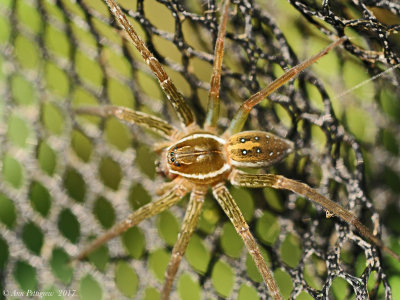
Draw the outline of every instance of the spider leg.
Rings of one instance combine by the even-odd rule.
[[[175,128],[170,125],[165,121],[156,117],[145,113],[132,110],[128,108],[116,106],[108,105],[103,106],[86,106],[75,109],[75,112],[79,114],[84,114],[93,115],[101,117],[108,117],[113,116],[120,120],[124,121],[130,124],[135,124],[145,128],[149,129],[158,134],[168,139],[169,139],[176,130]]]
[[[355,215],[344,208],[342,206],[320,194],[308,185],[285,177],[280,175],[268,174],[249,174],[237,171],[234,171],[231,176],[231,183],[234,185],[253,188],[258,188],[271,187],[277,189],[286,189],[305,197],[327,209],[330,213],[336,215],[350,225],[354,226],[364,238],[369,240],[388,254],[400,261],[400,256],[392,250],[385,246],[381,240],[371,233],[369,229],[358,220]]]
[[[230,0],[226,0],[224,4],[223,13],[221,19],[214,51],[214,59],[213,72],[210,85],[211,86],[209,92],[207,110],[207,114],[204,127],[208,129],[216,128],[219,115],[220,105],[219,92],[220,88],[221,72],[221,68],[223,59],[224,51],[224,42],[226,30],[226,27],[228,16]]]
[[[249,231],[249,227],[244,218],[239,208],[231,195],[225,185],[221,183],[214,186],[213,189],[213,194],[219,204],[233,224],[237,232],[243,240],[245,245],[253,259],[267,286],[270,294],[275,299],[283,299],[272,273],[267,266],[260,252],[258,245],[253,236]]]
[[[115,0],[104,0],[109,7],[116,20],[117,20],[126,31],[134,45],[140,53],[146,63],[157,78],[170,103],[177,114],[181,122],[186,126],[195,122],[195,120],[192,112],[186,103],[182,95],[178,90],[162,66],[145,45],[141,38],[137,34],[133,27],[128,20]]]
[[[165,276],[165,280],[162,292],[162,300],[168,300],[171,288],[181,260],[186,250],[189,241],[197,225],[200,216],[205,194],[207,192],[207,188],[202,187],[200,188],[196,188],[192,191],[190,199],[186,213],[183,222],[181,229],[178,235],[178,239],[173,248],[170,261],[169,262]]]
[[[348,38],[343,37],[338,39],[334,42],[329,45],[324,49],[317,54],[313,56],[305,61],[293,67],[287,71],[281,76],[275,80],[266,87],[260,91],[254,94],[245,101],[240,107],[238,111],[231,122],[229,127],[225,133],[226,135],[230,136],[241,131],[243,127],[252,108],[284,84],[298,75],[302,71],[314,63],[329,52],[331,50],[337,46],[341,44]]]
[[[166,182],[162,183],[158,188],[157,186],[155,192],[157,196],[161,196],[168,192],[169,190],[173,189],[176,184],[175,181],[168,181],[170,182]]]
[[[183,183],[181,177],[174,180],[176,183],[175,187],[155,201],[147,204],[141,207],[130,215],[122,222],[117,224],[96,239],[90,244],[74,258],[75,262],[84,258],[93,251],[106,242],[111,239],[117,236],[146,219],[158,214],[174,205],[177,202],[185,195],[189,192],[191,186],[188,186]]]

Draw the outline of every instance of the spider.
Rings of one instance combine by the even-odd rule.
[[[283,299],[272,273],[267,266],[256,242],[240,210],[225,184],[228,180],[233,185],[251,188],[260,188],[271,187],[277,189],[286,189],[303,196],[325,208],[328,216],[335,215],[356,228],[360,234],[385,251],[399,260],[399,256],[384,245],[382,241],[372,234],[353,214],[316,191],[306,184],[275,174],[249,174],[239,169],[251,167],[257,168],[269,166],[279,161],[293,151],[293,144],[289,141],[265,131],[241,131],[252,108],[281,86],[293,78],[300,72],[315,62],[335,47],[343,43],[347,38],[338,39],[316,55],[289,70],[262,90],[248,98],[240,107],[230,124],[223,134],[218,134],[217,126],[220,104],[219,95],[222,63],[224,51],[224,43],[230,0],[224,1],[214,53],[214,62],[209,94],[206,118],[202,127],[197,124],[191,110],[161,65],[145,45],[125,16],[115,0],[104,0],[139,52],[158,80],[160,85],[181,122],[182,128],[176,128],[163,120],[148,114],[117,106],[83,107],[75,109],[78,114],[89,114],[104,117],[112,117],[149,129],[162,136],[166,140],[155,149],[161,156],[158,169],[172,180],[160,188],[160,198],[143,206],[131,214],[128,218],[100,236],[75,257],[75,261],[82,259],[99,246],[146,219],[158,214],[174,205],[187,194],[191,194],[177,241],[173,248],[171,258],[167,268],[161,299],[168,299],[180,263],[187,247],[189,240],[197,225],[206,193],[211,188],[214,197],[230,220],[246,246],[267,286],[270,296],[276,299]]]

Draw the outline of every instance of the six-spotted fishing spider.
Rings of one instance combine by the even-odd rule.
[[[112,106],[92,107],[84,107],[77,109],[77,113],[97,115],[104,117],[113,116],[121,120],[147,128],[161,135],[166,141],[161,148],[156,150],[161,153],[160,166],[161,171],[173,180],[164,186],[163,193],[160,198],[136,210],[127,219],[99,237],[76,257],[76,260],[82,259],[99,246],[145,219],[160,213],[177,203],[184,196],[190,192],[190,199],[177,241],[173,248],[171,258],[167,268],[162,295],[162,299],[168,299],[174,278],[191,236],[199,220],[205,195],[210,187],[215,198],[232,223],[244,242],[267,286],[270,294],[275,299],[283,299],[271,272],[264,261],[256,241],[250,231],[247,223],[225,184],[226,180],[237,186],[253,188],[269,187],[290,190],[319,204],[331,213],[339,217],[356,228],[360,234],[384,250],[398,259],[399,256],[383,245],[382,241],[376,237],[350,212],[317,192],[306,184],[273,174],[248,174],[237,169],[241,167],[262,167],[271,165],[280,160],[293,150],[290,142],[268,132],[258,131],[248,131],[240,132],[252,108],[274,91],[327,53],[333,48],[344,42],[345,38],[339,39],[316,55],[289,70],[262,90],[243,102],[227,130],[222,135],[217,132],[217,124],[220,103],[219,96],[221,68],[223,58],[225,33],[228,16],[229,0],[224,3],[218,35],[215,47],[213,71],[206,118],[203,128],[196,124],[193,114],[161,65],[144,44],[114,0],[105,0],[112,13],[128,34],[131,40],[157,78],[169,101],[182,123],[182,128],[175,128],[165,121],[150,115],[125,108]]]

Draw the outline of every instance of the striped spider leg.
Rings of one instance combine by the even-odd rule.
[[[233,185],[252,188],[260,188],[271,187],[275,189],[283,189],[288,190],[305,197],[314,202],[320,205],[326,209],[328,218],[335,214],[347,223],[355,227],[360,233],[364,237],[369,240],[384,251],[395,258],[400,261],[400,256],[383,244],[383,242],[370,232],[368,228],[364,225],[351,213],[335,202],[318,193],[318,192],[306,184],[285,177],[281,175],[269,174],[249,174],[235,170],[231,175],[230,180]]]
[[[119,235],[144,220],[160,213],[174,205],[187,194],[191,190],[192,186],[181,178],[177,178],[173,180],[174,186],[172,189],[161,196],[155,201],[149,203],[141,207],[135,211],[123,221],[117,224],[96,239],[84,249],[78,255],[74,257],[74,262],[84,258],[100,246],[109,240]]]
[[[140,53],[144,60],[158,80],[169,101],[176,112],[178,117],[183,125],[187,126],[195,122],[194,117],[192,112],[186,103],[181,93],[179,92],[162,66],[149,50],[133,28],[115,0],[104,0],[109,7],[116,20],[118,21],[128,35],[131,41]]]
[[[259,247],[235,201],[225,185],[226,180],[237,186],[252,187],[270,187],[290,190],[306,197],[322,206],[358,229],[362,235],[398,259],[399,257],[389,249],[364,226],[350,212],[318,193],[307,185],[276,175],[252,175],[236,170],[241,167],[262,167],[276,163],[292,151],[292,143],[270,133],[261,131],[241,131],[251,109],[267,96],[338,45],[344,42],[344,38],[339,39],[316,55],[289,70],[262,90],[244,101],[228,128],[222,136],[217,136],[217,124],[219,112],[219,93],[226,26],[230,1],[225,0],[214,53],[214,63],[206,117],[203,129],[197,125],[193,114],[161,65],[146,47],[114,0],[104,0],[108,5],[112,13],[122,26],[148,66],[152,70],[181,122],[182,129],[175,128],[165,121],[153,116],[126,108],[112,106],[90,107],[82,107],[75,110],[80,114],[89,114],[105,117],[113,116],[123,121],[149,129],[159,134],[166,141],[155,149],[161,156],[159,169],[168,177],[173,179],[160,189],[160,198],[143,206],[131,214],[128,218],[100,236],[74,258],[80,260],[104,243],[145,219],[160,213],[175,204],[185,195],[190,193],[190,199],[176,243],[173,248],[171,258],[167,267],[162,295],[162,299],[169,299],[175,276],[191,236],[197,225],[206,193],[210,187],[217,201],[232,223],[245,244],[268,288],[269,294],[275,299],[283,299],[277,284],[262,256]]]

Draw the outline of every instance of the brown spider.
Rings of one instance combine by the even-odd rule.
[[[124,221],[116,225],[98,238],[74,259],[79,260],[110,239],[120,234],[143,220],[158,214],[176,204],[184,196],[190,192],[190,199],[177,242],[173,247],[171,259],[168,265],[162,295],[162,299],[168,299],[174,278],[191,236],[199,220],[205,195],[210,187],[216,200],[229,218],[244,242],[267,286],[270,294],[275,299],[283,299],[271,272],[266,264],[243,216],[236,203],[225,185],[226,181],[238,186],[254,188],[268,187],[290,190],[323,206],[330,215],[336,215],[357,229],[360,234],[397,259],[398,255],[386,247],[381,240],[374,236],[353,214],[305,184],[275,174],[248,174],[237,169],[241,167],[263,167],[276,163],[292,151],[292,143],[268,132],[258,131],[241,131],[249,113],[253,107],[278,88],[340,44],[344,42],[346,38],[340,38],[316,55],[289,70],[262,90],[248,98],[240,107],[227,130],[220,136],[217,132],[217,124],[220,103],[219,94],[225,35],[230,0],[225,0],[214,55],[214,64],[205,123],[202,128],[196,124],[194,116],[183,98],[159,62],[146,47],[114,0],[105,0],[112,13],[128,34],[131,40],[157,78],[168,99],[183,125],[181,129],[175,128],[165,121],[150,115],[121,107],[110,106],[77,108],[76,113],[89,114],[105,117],[113,116],[121,120],[147,128],[161,135],[167,140],[155,149],[161,156],[159,169],[172,180],[160,189],[160,198],[136,210]]]

